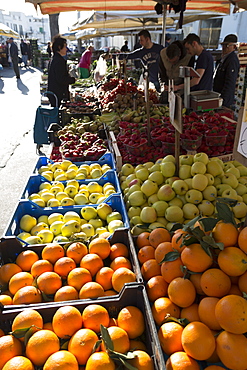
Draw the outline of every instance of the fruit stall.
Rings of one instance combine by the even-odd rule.
[[[247,204],[247,168],[243,161],[234,159],[233,149],[237,124],[230,109],[220,107],[206,111],[182,110],[183,129],[175,149],[176,130],[171,122],[169,107],[159,104],[157,93],[149,91],[149,113],[146,109],[145,92],[137,87],[134,81],[114,77],[104,80],[96,89],[74,88],[71,101],[61,104],[59,115],[59,122],[50,126],[48,132],[50,143],[47,155],[39,157],[21,194],[0,242],[0,369],[7,370],[18,368],[29,370],[81,369],[92,370],[109,369],[166,370],[247,370],[247,304],[245,299],[247,292],[247,228],[246,224]]]

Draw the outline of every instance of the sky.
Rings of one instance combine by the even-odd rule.
[[[34,5],[30,3],[25,3],[25,0],[0,0],[0,8],[1,10],[10,11],[19,11],[27,15],[30,15],[42,17],[43,16],[39,10],[39,8],[38,7],[38,11],[36,11]],[[77,12],[64,12],[59,14],[59,25],[60,33],[64,33],[68,31],[68,30],[77,20]],[[48,17],[47,15],[43,17]]]

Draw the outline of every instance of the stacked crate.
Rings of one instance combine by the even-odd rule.
[[[242,106],[244,106],[247,84],[247,67],[246,69],[247,63],[247,44],[241,43],[239,49],[238,54],[240,65],[239,73],[238,76],[236,84],[235,97],[236,101],[235,106],[234,112],[235,110],[235,115],[238,116],[239,111]]]

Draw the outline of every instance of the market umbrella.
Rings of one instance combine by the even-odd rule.
[[[17,38],[19,38],[19,34],[4,24],[2,23],[0,23],[0,35],[3,36]]]

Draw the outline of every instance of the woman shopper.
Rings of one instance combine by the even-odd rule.
[[[89,46],[83,53],[80,59],[79,65],[78,66],[79,74],[79,78],[84,79],[84,78],[88,78],[90,75],[90,67],[92,54],[93,50],[93,46]]]

